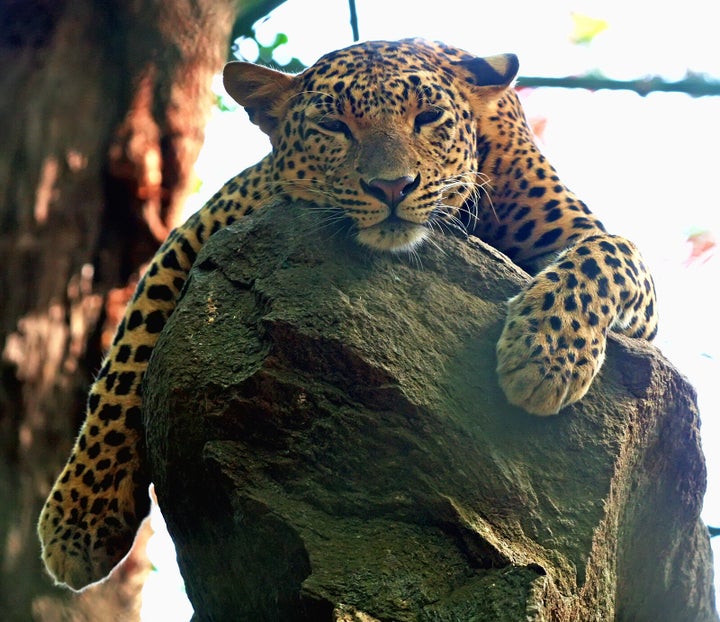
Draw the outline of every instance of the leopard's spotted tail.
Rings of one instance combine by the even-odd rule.
[[[264,172],[262,163],[230,181],[204,208],[171,234],[158,252],[141,280],[118,328],[111,348],[89,394],[86,417],[69,460],[51,491],[40,516],[38,528],[44,562],[56,581],[77,590],[104,578],[130,550],[139,526],[149,511],[149,478],[143,444],[141,384],[148,361],[161,331],[175,308],[177,298],[200,248],[210,235],[248,211],[247,186]]]

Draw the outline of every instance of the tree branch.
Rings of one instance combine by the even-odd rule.
[[[592,76],[544,77],[527,76],[522,76],[517,79],[519,88],[528,87],[581,88],[594,91],[603,89],[614,90],[629,90],[644,96],[652,92],[678,92],[685,93],[694,97],[720,95],[720,81],[712,80],[698,76],[691,76],[675,82],[668,82],[657,76],[649,77],[626,81]]]

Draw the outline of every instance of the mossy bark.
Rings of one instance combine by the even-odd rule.
[[[495,376],[495,346],[504,320],[504,303],[528,278],[482,242],[446,236],[424,246],[414,258],[370,254],[322,223],[319,215],[301,206],[277,206],[216,234],[202,251],[180,301],[157,346],[145,379],[145,416],[154,481],[198,620],[379,620],[383,621],[560,620],[716,620],[709,539],[699,517],[706,480],[693,389],[652,346],[612,337],[607,362],[586,399],[553,418],[533,417],[506,403]]]

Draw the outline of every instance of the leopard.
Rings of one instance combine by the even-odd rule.
[[[656,296],[652,277],[634,243],[607,231],[602,223],[562,181],[541,150],[526,117],[517,91],[518,57],[513,54],[478,56],[447,44],[421,39],[361,42],[323,56],[314,64],[295,76],[249,62],[233,61],[224,66],[223,81],[228,93],[270,139],[271,151],[266,157],[229,180],[201,209],[170,233],[144,272],[89,392],[85,417],[68,461],[50,491],[38,522],[43,562],[55,582],[77,591],[104,579],[129,552],[141,522],[149,512],[151,482],[143,439],[142,383],[155,343],[174,309],[200,249],[215,232],[272,204],[304,205],[347,223],[350,240],[369,252],[401,256],[421,252],[424,243],[442,244],[443,237],[459,228],[494,247],[527,273],[528,283],[507,302],[507,313],[497,345],[497,378],[510,407],[538,416],[554,415],[583,398],[604,362],[609,331],[651,341],[657,330]]]

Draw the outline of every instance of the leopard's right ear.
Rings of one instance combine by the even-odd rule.
[[[517,55],[508,53],[484,57],[477,57],[458,61],[454,63],[468,72],[467,81],[474,86],[479,88],[502,89],[509,87],[517,75],[519,68],[519,61]]]
[[[244,62],[230,62],[223,69],[223,83],[226,91],[235,101],[245,108],[252,122],[256,124],[267,134],[272,137],[278,125],[278,119],[290,97],[294,77],[266,67]]]

